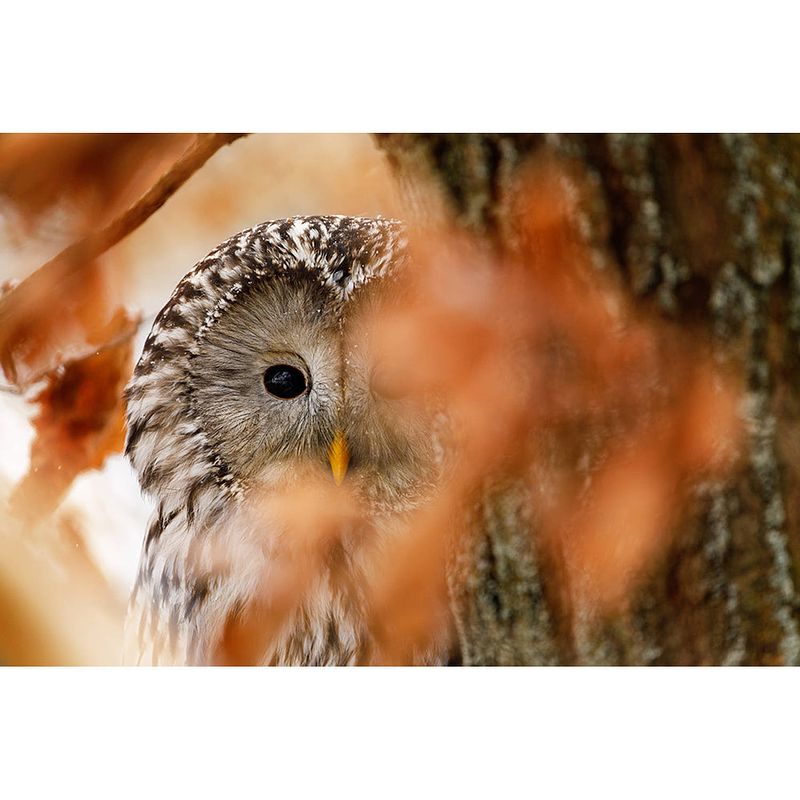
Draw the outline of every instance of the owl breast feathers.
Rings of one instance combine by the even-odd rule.
[[[126,452],[155,508],[146,534],[126,626],[126,661],[133,663],[369,664],[382,660],[371,623],[371,597],[396,543],[407,531],[409,515],[432,493],[441,473],[441,436],[433,408],[382,392],[375,376],[386,371],[373,344],[374,321],[403,294],[406,245],[401,224],[392,220],[340,217],[298,217],[255,226],[221,244],[184,277],[155,321],[128,389],[128,431]],[[435,664],[444,657],[444,634],[414,659]]]

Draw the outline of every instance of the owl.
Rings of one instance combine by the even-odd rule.
[[[403,227],[395,220],[320,215],[271,221],[246,230],[218,246],[184,277],[155,321],[126,392],[128,403],[126,453],[154,507],[144,541],[126,624],[125,662],[141,664],[207,664],[342,665],[375,663],[379,658],[369,623],[371,593],[391,557],[391,545],[406,535],[410,516],[434,492],[443,466],[435,413],[417,403],[411,407],[389,381],[371,346],[371,322],[402,293],[408,256]],[[448,656],[445,631],[413,659],[438,664]]]

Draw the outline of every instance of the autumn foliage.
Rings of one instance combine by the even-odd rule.
[[[590,249],[577,233],[581,188],[557,162],[534,163],[520,187],[515,216],[519,246],[512,252],[488,252],[485,243],[450,229],[413,231],[414,293],[406,306],[373,321],[387,361],[395,365],[399,379],[421,394],[439,392],[454,421],[459,457],[442,493],[418,515],[413,531],[382,585],[375,605],[379,630],[394,632],[385,639],[391,661],[403,663],[432,630],[447,601],[444,580],[447,537],[471,536],[463,517],[453,526],[453,509],[470,509],[480,490],[511,477],[527,484],[536,516],[534,549],[566,567],[560,591],[568,610],[600,615],[619,612],[669,547],[692,489],[701,481],[726,475],[735,465],[743,431],[737,407],[740,394],[736,376],[720,370],[698,336],[634,308],[621,286],[592,266]]]

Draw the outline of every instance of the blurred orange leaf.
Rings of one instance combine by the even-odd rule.
[[[18,515],[30,521],[42,519],[56,507],[75,478],[84,470],[100,468],[108,455],[121,451],[124,444],[125,428],[123,391],[132,367],[132,338],[138,326],[138,320],[119,309],[112,320],[113,330],[110,342],[89,355],[67,363],[49,375],[45,387],[33,398],[40,408],[33,422],[36,434],[32,444],[29,470],[12,495],[11,503]]]

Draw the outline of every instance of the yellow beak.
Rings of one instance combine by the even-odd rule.
[[[328,457],[334,481],[337,485],[341,485],[346,474],[350,458],[349,449],[344,434],[337,429],[334,439],[329,448],[328,453]]]

